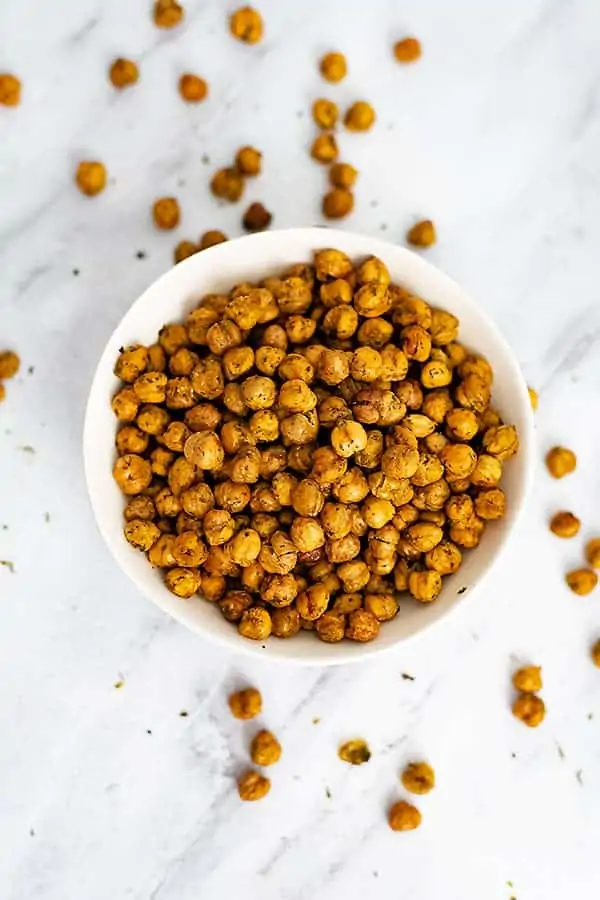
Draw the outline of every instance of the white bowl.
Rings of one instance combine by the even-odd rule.
[[[84,432],[84,460],[89,494],[99,529],[119,566],[145,596],[170,615],[200,635],[232,649],[275,660],[321,665],[341,664],[368,658],[400,645],[431,628],[470,602],[502,551],[519,518],[530,485],[533,468],[533,422],[527,389],[513,353],[491,320],[471,297],[457,284],[419,256],[403,248],[370,237],[323,228],[298,228],[249,236],[215,246],[180,263],[155,282],[135,301],[110,338],[98,365],[89,395]],[[460,340],[488,358],[495,373],[493,400],[505,420],[516,425],[520,436],[520,453],[506,465],[502,484],[507,496],[507,515],[502,521],[489,525],[477,550],[466,554],[464,564],[456,574],[444,579],[444,589],[436,602],[426,605],[407,600],[394,620],[384,624],[377,639],[367,645],[348,641],[326,645],[308,631],[287,640],[272,638],[263,644],[240,637],[234,625],[226,621],[215,606],[198,597],[185,601],[171,594],[163,584],[160,572],[152,568],[144,555],[130,547],[123,536],[123,498],[112,477],[116,423],[109,401],[119,385],[112,371],[120,347],[136,342],[153,343],[162,324],[183,319],[204,293],[227,291],[234,283],[259,280],[299,261],[310,261],[316,248],[337,247],[354,259],[374,254],[384,260],[394,280],[431,303],[453,313],[460,319]]]

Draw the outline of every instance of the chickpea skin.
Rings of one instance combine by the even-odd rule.
[[[370,130],[375,121],[375,112],[372,106],[368,103],[364,101],[356,101],[347,111],[344,118],[344,125],[349,131],[358,132],[362,132]]]
[[[139,69],[137,65],[134,61],[124,58],[117,58],[112,63],[109,70],[109,78],[114,87],[120,90],[135,84],[139,78]]]
[[[402,772],[401,777],[401,781],[406,790],[413,794],[422,795],[429,793],[435,786],[435,773],[432,767],[427,763],[423,761],[409,763]]]
[[[541,666],[527,666],[518,670],[513,674],[512,681],[516,690],[525,693],[538,693],[542,688]]]
[[[566,448],[557,446],[551,449],[546,456],[546,464],[549,472],[554,478],[558,479],[562,478],[571,473],[575,470],[577,461],[574,453],[570,450]]]
[[[256,771],[248,770],[238,779],[238,793],[241,800],[252,802],[263,799],[270,791],[271,784],[270,780]]]
[[[406,236],[409,243],[416,247],[425,248],[431,246],[435,243],[437,238],[434,223],[430,220],[420,220],[409,229]]]
[[[164,197],[154,202],[152,210],[153,218],[156,227],[162,230],[172,230],[179,224],[180,218],[180,210],[178,202],[174,197]]]
[[[185,73],[180,76],[178,88],[180,95],[187,103],[199,103],[206,99],[208,92],[208,86],[206,81],[199,76],[192,73]]]
[[[254,44],[259,43],[263,36],[263,21],[259,12],[251,7],[247,6],[238,9],[230,16],[230,33],[237,39],[245,43]]]
[[[273,733],[267,730],[260,730],[253,738],[250,745],[250,756],[253,762],[258,766],[265,767],[274,764],[279,761],[282,751],[281,745]]]
[[[592,569],[580,568],[569,572],[565,577],[567,585],[577,595],[584,596],[592,592],[596,587],[598,580],[598,576]]]
[[[397,801],[390,809],[388,813],[388,821],[390,828],[394,831],[409,831],[414,830],[420,826],[422,819],[421,814],[417,808],[405,801]]]
[[[324,79],[332,83],[338,83],[347,75],[347,63],[344,55],[338,52],[330,52],[322,58],[319,65],[320,71]]]
[[[543,700],[534,694],[530,693],[522,693],[515,700],[512,707],[513,715],[529,727],[536,727],[540,725],[545,716],[545,705]]]
[[[358,609],[350,612],[348,619],[348,624],[346,630],[346,638],[360,642],[367,642],[372,640],[378,636],[380,624],[378,620],[370,611],[363,609]]]
[[[75,179],[77,185],[82,193],[88,196],[95,196],[103,191],[106,185],[107,177],[107,172],[105,166],[100,161],[83,161],[78,164]]]

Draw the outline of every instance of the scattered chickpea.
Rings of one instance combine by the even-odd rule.
[[[222,231],[214,229],[215,230],[209,230],[203,233],[200,239],[199,250],[204,250],[227,241],[228,239],[226,235]]]
[[[112,63],[109,70],[109,78],[113,85],[118,89],[123,89],[136,83],[139,78],[139,69],[137,65],[134,61],[124,58],[117,58]]]
[[[576,594],[583,596],[592,592],[596,587],[598,579],[596,572],[591,569],[581,568],[569,572],[565,577],[567,585]]]
[[[436,241],[436,232],[434,224],[431,220],[420,220],[411,227],[407,233],[407,241],[414,246],[425,248],[433,245]]]
[[[600,570],[600,538],[593,538],[586,544],[586,557],[588,562],[593,569]]]
[[[348,190],[354,187],[359,173],[354,167],[347,163],[335,163],[330,167],[329,174],[329,179],[332,186]]]
[[[184,16],[184,8],[175,0],[157,0],[154,4],[154,21],[157,27],[167,29],[175,27],[181,22]]]
[[[513,675],[512,679],[515,689],[524,693],[538,693],[542,688],[541,666],[526,666],[516,671]]]
[[[515,700],[512,707],[513,715],[529,727],[536,727],[541,724],[545,716],[545,705],[543,699],[532,693],[521,693]]]
[[[369,761],[371,757],[371,752],[366,741],[362,739],[354,739],[346,742],[339,747],[338,754],[340,759],[353,765],[360,765]]]
[[[332,130],[336,125],[339,113],[337,104],[332,101],[322,98],[316,100],[313,104],[312,110],[313,118],[317,126],[326,130]]]
[[[20,358],[14,351],[5,351],[0,353],[0,380],[7,380],[13,378],[18,373],[20,366]]]
[[[251,719],[258,715],[262,710],[262,697],[259,691],[255,688],[247,688],[233,693],[228,697],[228,703],[233,716],[239,719]]]
[[[240,8],[233,13],[230,18],[230,33],[237,39],[245,43],[252,44],[258,43],[262,39],[263,33],[263,22],[260,13],[255,9],[249,6]]]
[[[404,64],[415,62],[421,57],[422,53],[421,45],[418,39],[414,37],[407,37],[397,42],[394,46],[394,55],[397,61]]]
[[[9,107],[15,107],[20,104],[21,96],[21,81],[15,76],[8,73],[0,73],[0,104]]]
[[[246,801],[257,801],[264,798],[270,792],[271,783],[269,779],[257,772],[252,770],[248,770],[238,779],[238,792],[241,800]]]
[[[549,472],[554,478],[558,479],[562,478],[571,473],[575,470],[577,461],[574,452],[564,447],[557,446],[551,449],[546,456],[546,464]]]
[[[433,769],[427,762],[414,762],[407,765],[403,771],[401,777],[401,781],[406,790],[414,794],[422,795],[430,792],[435,786],[435,774]]]
[[[174,250],[174,261],[176,264],[190,257],[200,250],[199,246],[187,240],[183,240],[177,244]]]
[[[244,146],[238,150],[235,159],[236,166],[239,172],[246,176],[254,177],[260,174],[262,166],[262,153],[251,146]]]
[[[322,205],[322,211],[325,218],[332,219],[337,219],[344,218],[352,212],[354,205],[354,198],[351,192],[343,188],[334,187],[324,195]]]
[[[348,130],[356,132],[362,132],[370,130],[375,121],[375,112],[372,106],[368,103],[364,101],[356,101],[347,111],[344,118],[344,125]]]
[[[422,819],[421,814],[417,808],[405,801],[397,801],[390,809],[388,813],[388,821],[390,828],[394,831],[409,831],[414,830],[420,826]]]
[[[94,196],[103,191],[106,185],[107,175],[105,167],[101,162],[95,161],[84,161],[79,163],[77,168],[75,180],[81,192],[87,196]]]
[[[237,202],[241,197],[244,191],[244,180],[242,175],[235,167],[221,169],[216,172],[211,179],[210,188],[214,196],[232,203]]]
[[[153,205],[152,212],[155,225],[162,230],[172,230],[179,224],[180,218],[180,210],[178,202],[174,197],[166,197],[158,199]]]
[[[319,67],[322,75],[327,81],[334,83],[340,82],[347,75],[347,63],[344,55],[338,52],[330,52],[321,59]]]
[[[594,643],[591,649],[591,657],[594,664],[598,667],[600,667],[600,639]]]
[[[329,132],[325,132],[316,136],[311,148],[311,154],[312,158],[319,162],[326,164],[332,163],[338,157],[338,146],[334,135]]]
[[[580,529],[581,523],[579,519],[572,513],[567,511],[562,511],[556,513],[552,518],[550,522],[550,530],[557,536],[563,538],[571,538],[577,535]]]
[[[269,227],[272,221],[273,216],[261,203],[255,202],[250,205],[244,214],[242,221],[244,229],[251,232],[262,231]]]
[[[185,73],[180,76],[178,88],[181,96],[187,103],[198,103],[204,101],[208,93],[208,86],[206,81],[199,76],[191,73]]]
[[[262,730],[254,736],[251,742],[250,749],[250,756],[252,760],[256,765],[264,767],[271,765],[279,761],[282,751],[280,743],[272,732],[266,730]]]

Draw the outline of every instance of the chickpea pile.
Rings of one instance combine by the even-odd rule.
[[[154,346],[131,346],[121,352],[114,370],[123,383],[111,402],[119,423],[114,477],[128,501],[124,511],[126,539],[163,572],[166,587],[184,600],[200,593],[249,639],[290,638],[305,628],[326,642],[373,640],[382,624],[397,615],[402,593],[426,604],[439,596],[444,578],[459,570],[464,552],[478,546],[487,523],[505,515],[505,495],[500,485],[504,463],[518,451],[518,435],[490,405],[492,371],[487,361],[458,343],[458,319],[393,284],[384,262],[372,256],[355,264],[340,250],[316,251],[312,265],[301,263],[258,284],[240,283],[227,294],[207,295],[182,323],[164,325]]]

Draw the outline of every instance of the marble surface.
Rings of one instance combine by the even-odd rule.
[[[589,662],[588,646],[600,633],[599,594],[577,599],[562,586],[563,571],[581,559],[582,539],[561,544],[546,531],[547,516],[556,507],[572,508],[583,519],[582,537],[600,532],[597,399],[600,391],[599,213],[600,149],[598,10],[596,0],[454,1],[284,3],[261,0],[267,39],[254,49],[233,42],[225,29],[227,2],[188,0],[185,27],[164,34],[152,27],[148,0],[57,0],[50,4],[5,0],[0,5],[0,69],[16,71],[23,80],[23,106],[0,110],[0,344],[18,349],[24,366],[0,411],[0,557],[15,564],[0,568],[0,892],[2,900],[174,900],[397,897],[409,900],[544,900],[597,895],[600,890],[600,672]],[[213,227],[239,234],[240,207],[217,207],[207,189],[208,174],[246,141],[265,150],[265,173],[248,192],[273,210],[277,226],[317,223],[324,173],[307,158],[310,101],[321,93],[346,103],[361,96],[374,102],[379,121],[370,135],[342,135],[342,154],[361,170],[352,229],[400,241],[414,217],[433,217],[440,241],[428,256],[472,291],[502,327],[541,398],[537,418],[540,450],[559,441],[576,448],[580,465],[572,478],[552,483],[541,466],[525,527],[481,598],[463,618],[377,664],[334,671],[287,669],[228,655],[194,637],[148,604],[118,572],[96,533],[85,494],[80,451],[83,408],[95,362],[108,335],[133,299],[169,265],[174,241]],[[234,788],[252,728],[229,717],[224,699],[231,688],[250,681],[264,691],[264,717],[285,746],[267,801],[241,806]],[[424,825],[413,834],[393,834],[385,823],[385,808],[401,792],[396,775],[407,760],[424,756],[437,768],[438,788],[420,801]],[[510,672],[521,660],[543,664],[548,718],[541,728],[530,732],[510,716]],[[107,192],[90,202],[71,185],[75,162],[87,156],[105,161],[111,177]],[[181,199],[184,220],[176,235],[155,233],[148,212],[153,199],[173,193]],[[120,53],[140,60],[141,80],[133,90],[117,95],[106,82],[106,66]],[[347,52],[351,75],[335,89],[321,83],[314,62],[329,47]],[[210,99],[195,109],[179,101],[175,80],[183,69],[196,70],[210,82]],[[357,735],[367,737],[374,753],[370,764],[354,770],[336,759],[339,740]],[[399,68],[389,54],[392,42],[408,32],[420,36],[426,53],[417,67]]]

